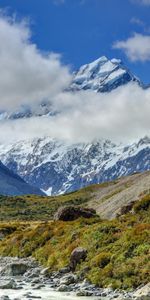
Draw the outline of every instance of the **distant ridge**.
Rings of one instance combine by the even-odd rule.
[[[15,174],[6,167],[0,162],[0,194],[3,195],[13,196],[20,195],[31,194],[44,195],[44,193],[39,189],[35,187],[33,187],[26,183],[22,178]]]

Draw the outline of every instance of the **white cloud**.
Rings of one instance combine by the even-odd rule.
[[[139,26],[140,26],[144,27],[145,25],[145,23],[140,19],[136,17],[132,17],[134,18],[131,18],[130,23],[135,24]]]
[[[65,0],[52,0],[53,3],[57,5],[64,4],[65,2]]]
[[[150,108],[150,89],[144,90],[135,83],[131,83],[126,86],[118,88],[110,93],[102,94],[98,94],[86,91],[74,93],[60,93],[59,95],[55,96],[53,100],[56,106],[60,111],[60,113],[52,117],[34,117],[27,119],[1,122],[0,139],[8,142],[8,136],[10,143],[10,139],[26,139],[38,137],[49,136],[54,138],[67,140],[73,142],[90,141],[101,138],[108,138],[112,140],[123,141],[131,141],[150,134],[150,120],[149,116]]]
[[[150,4],[150,0],[131,0],[131,2],[136,3],[142,5],[149,6]]]
[[[50,0],[54,3],[52,4],[59,5],[65,4],[69,1],[72,2],[70,0],[66,1],[68,0]],[[85,4],[87,0],[75,0],[75,3],[80,5],[84,5]]]
[[[68,67],[62,65],[60,61],[60,56],[53,53],[44,53],[39,50],[36,45],[31,42],[31,33],[29,27],[25,22],[17,23],[2,16],[0,18],[0,65],[1,69],[0,84],[0,109],[11,109],[15,108],[19,105],[28,104],[36,104],[43,99],[49,99],[67,86],[71,78]]]
[[[139,0],[141,4],[146,5],[150,5],[150,0]]]
[[[113,46],[113,48],[123,50],[127,56],[131,61],[142,61],[142,62],[150,60],[150,35],[143,35],[138,33],[134,33],[134,35],[126,40],[122,41],[116,41]]]

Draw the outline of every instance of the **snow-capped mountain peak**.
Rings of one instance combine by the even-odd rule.
[[[79,70],[73,74],[73,79],[71,85],[65,91],[70,91],[76,92],[84,90],[91,90],[95,92],[109,92],[115,89],[120,86],[122,86],[130,82],[137,82],[142,88],[146,88],[138,78],[132,74],[128,68],[124,65],[120,59],[114,58],[110,60],[105,56],[103,56],[88,64],[81,66]],[[29,107],[25,105],[19,108],[15,111],[10,113],[3,111],[0,112],[0,120],[9,119],[29,118],[33,116],[54,115],[56,112],[52,110],[50,102],[45,100],[38,107],[34,107],[34,111]]]
[[[72,82],[71,88],[73,91],[82,90],[86,90],[88,89],[93,90],[96,92],[108,92],[122,85],[124,85],[131,81],[135,81],[139,83],[141,86],[141,83],[123,64],[120,59],[118,59],[114,58],[110,60],[105,56],[103,56],[88,64],[81,66],[80,68],[74,75],[73,84]]]

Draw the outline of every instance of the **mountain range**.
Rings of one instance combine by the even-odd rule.
[[[91,143],[69,143],[48,137],[44,137],[25,141],[23,140],[16,143],[11,143],[7,145],[0,144],[0,159],[9,169],[18,174],[29,184],[41,189],[49,195],[54,195],[71,192],[88,185],[95,183],[99,183],[117,178],[121,176],[144,171],[150,169],[150,137],[143,137],[137,142],[129,144],[114,143],[108,140],[98,140]],[[73,74],[73,80],[68,89],[74,92],[82,90],[91,90],[97,93],[108,93],[121,86],[125,86],[130,82],[134,82],[142,88],[145,88],[142,82],[127,69],[120,60],[116,59],[109,60],[104,56],[91,63],[83,66]],[[28,110],[11,114],[5,113],[1,114],[1,119],[6,118],[25,118],[32,117],[32,113]],[[52,114],[47,105],[42,104],[40,115]]]

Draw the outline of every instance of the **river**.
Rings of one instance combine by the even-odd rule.
[[[68,280],[67,276],[72,279],[76,278],[74,274],[67,274],[63,275],[58,272],[50,276],[48,276],[44,273],[45,269],[38,265],[36,261],[31,258],[25,259],[5,257],[0,257],[0,300],[31,300],[35,299],[48,300],[82,300],[80,299],[89,300],[101,300],[99,299],[108,300],[116,299],[121,294],[116,293],[110,289],[98,289],[94,286],[90,284],[85,281],[81,282],[79,280],[75,280],[71,283],[61,284],[62,279]],[[65,291],[59,291],[61,287],[65,287]]]
[[[1,297],[8,296],[8,299],[13,300],[28,300],[32,299],[51,300],[82,300],[80,299],[89,300],[94,300],[103,299],[99,297],[78,297],[75,295],[70,293],[57,292],[53,290],[48,288],[44,288],[37,291],[33,290],[30,286],[25,288],[24,288],[21,290],[11,290],[13,289],[4,290],[0,289],[0,298],[1,300]],[[3,299],[5,299],[6,298],[2,298]]]

